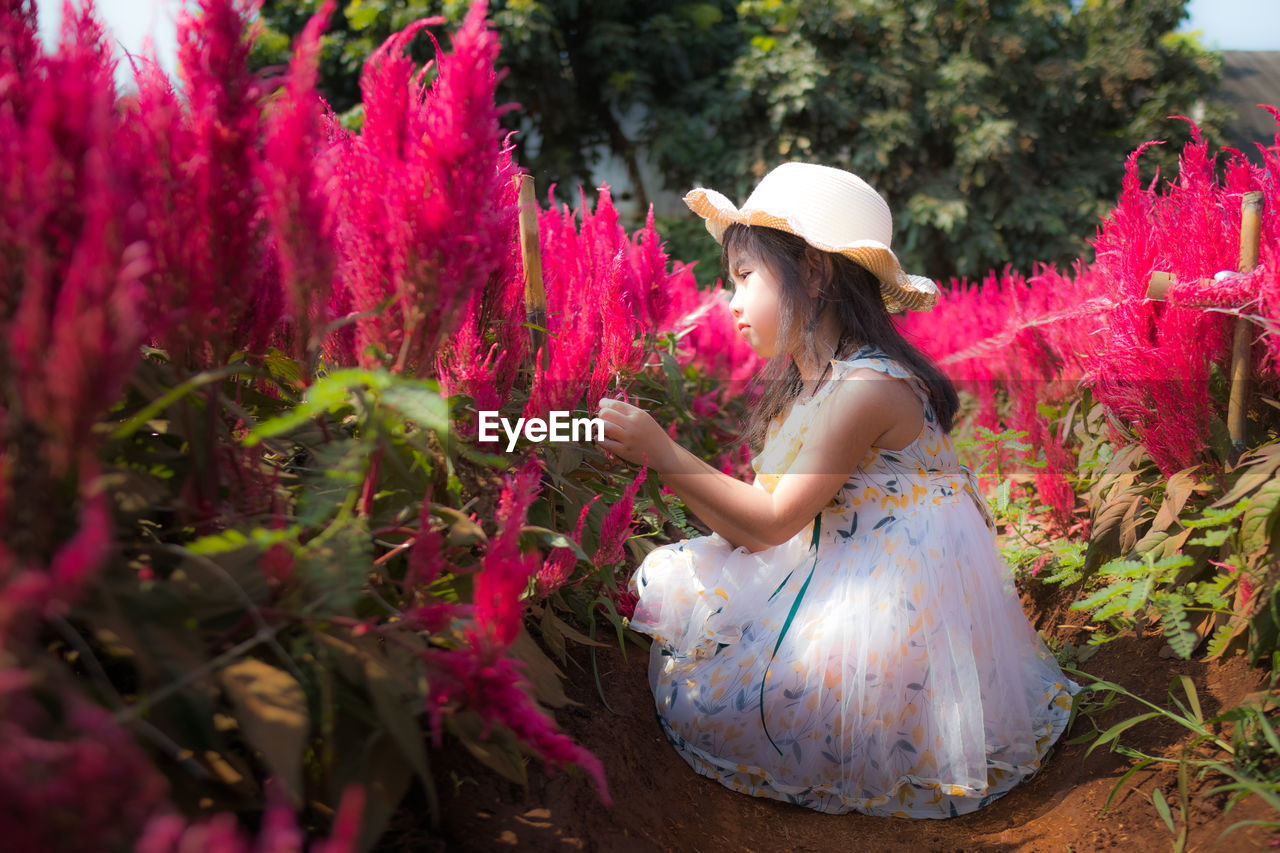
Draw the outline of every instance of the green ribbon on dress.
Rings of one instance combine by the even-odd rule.
[[[768,673],[770,668],[802,602],[815,570],[818,559],[817,549],[821,525],[821,513],[815,516],[811,541],[811,549],[814,553],[814,558],[808,575],[796,596],[784,623],[768,663],[762,676],[759,705],[762,728],[770,744],[782,755],[782,751],[773,740],[768,731],[764,713],[764,696]]]

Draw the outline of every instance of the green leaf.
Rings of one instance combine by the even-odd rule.
[[[1155,603],[1161,617],[1164,634],[1174,652],[1183,660],[1189,659],[1200,638],[1191,627],[1185,611],[1185,603],[1177,591],[1160,596]]]
[[[377,21],[381,10],[375,6],[368,5],[366,0],[352,0],[344,12],[353,31],[361,31],[369,28]]]
[[[488,767],[507,779],[524,787],[528,784],[526,761],[514,736],[505,726],[495,726],[478,712],[469,710],[451,714],[446,717],[446,723],[449,729],[472,755]],[[487,737],[482,736],[487,731]]]
[[[544,527],[532,525],[526,525],[521,528],[521,532],[532,534],[538,539],[555,548],[570,548],[578,559],[586,561],[590,560],[581,546],[566,534]]]
[[[1190,677],[1184,674],[1180,674],[1178,678],[1187,697],[1190,709],[1196,722],[1203,723],[1204,719],[1196,688]]]
[[[684,391],[684,378],[677,361],[670,353],[664,351],[659,354],[664,368],[668,391],[672,397],[672,401],[679,409],[683,410],[687,408],[687,403]]]
[[[255,528],[246,535],[243,531],[232,529],[198,538],[185,546],[187,551],[205,556],[230,552],[250,544],[262,551],[277,543],[295,541],[303,529],[295,525],[279,529]]]
[[[1163,716],[1163,712],[1157,711],[1140,714],[1122,721],[1107,729],[1090,747],[1086,754],[1090,753],[1099,746],[1114,742],[1127,730],[1147,720]]]
[[[1200,545],[1212,548],[1219,547],[1227,541],[1231,533],[1230,529],[1222,528],[1217,529],[1210,529],[1202,536],[1188,540],[1188,544],[1195,545]]]
[[[1151,798],[1157,812],[1171,833],[1175,832],[1175,826],[1172,814],[1164,796],[1161,790],[1157,788],[1153,790]]]
[[[1007,510],[1010,500],[1011,481],[1006,479],[1001,482],[996,491],[996,508],[997,512],[1002,513]]]
[[[447,402],[429,383],[399,378],[394,385],[382,392],[380,399],[381,404],[396,410],[406,418],[415,422],[420,428],[434,432],[442,437],[449,433],[449,412]]]
[[[1246,554],[1268,547],[1272,540],[1274,529],[1280,519],[1280,476],[1261,485],[1252,496],[1251,504],[1245,511],[1241,520],[1241,544]]]
[[[523,663],[526,678],[532,688],[536,699],[547,707],[558,708],[580,704],[569,699],[565,693],[562,684],[565,674],[539,647],[523,626],[506,652],[509,656]]]
[[[295,564],[295,574],[302,579],[308,596],[314,599],[321,599],[327,607],[321,612],[350,613],[366,581],[372,565],[372,557],[369,531],[359,524],[351,523],[337,528],[331,527],[299,549]]]
[[[220,680],[235,710],[240,729],[251,746],[260,751],[272,773],[283,781],[295,808],[303,803],[302,758],[310,729],[306,698],[301,686],[291,675],[259,660],[250,658],[234,663],[221,671]]]
[[[360,388],[381,391],[389,387],[394,380],[390,374],[354,368],[337,371],[319,380],[309,388],[302,401],[291,412],[258,424],[251,431],[245,442],[247,446],[252,446],[265,437],[279,436],[303,425],[319,415],[336,413],[349,406],[352,391]]]
[[[429,508],[430,513],[448,522],[448,541],[449,545],[465,546],[487,541],[487,537],[481,526],[471,519],[468,515],[453,507],[433,502]]]

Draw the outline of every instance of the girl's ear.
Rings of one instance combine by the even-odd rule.
[[[816,299],[819,293],[824,291],[834,275],[834,268],[831,256],[827,253],[808,246],[805,251],[804,266],[804,284],[810,299]]]

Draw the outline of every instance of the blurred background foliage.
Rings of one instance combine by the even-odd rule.
[[[716,248],[677,202],[690,185],[711,185],[740,202],[766,170],[790,158],[848,167],[875,185],[895,210],[895,248],[908,268],[941,279],[976,277],[1007,265],[1028,273],[1035,262],[1066,264],[1089,253],[1088,241],[1119,192],[1123,161],[1132,148],[1152,138],[1170,142],[1144,157],[1144,180],[1171,169],[1190,132],[1176,116],[1194,117],[1210,143],[1217,143],[1223,113],[1204,99],[1220,74],[1220,59],[1175,29],[1184,15],[1185,0],[701,0],[493,0],[492,13],[502,43],[500,99],[521,105],[507,115],[520,163],[534,174],[541,194],[554,185],[559,199],[576,202],[581,185],[589,195],[607,169],[625,176],[613,193],[641,218],[652,201],[674,257],[696,261],[704,284],[717,276]],[[438,14],[457,23],[467,7],[457,0],[345,0],[324,39],[320,89],[349,127],[361,124],[359,68],[378,44],[416,18]],[[264,0],[261,14],[266,28],[255,46],[254,67],[285,65],[289,47],[319,0]],[[423,36],[414,44],[415,60],[430,60],[433,47]]]

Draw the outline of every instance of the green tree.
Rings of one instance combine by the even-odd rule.
[[[888,198],[895,213],[895,247],[906,265],[936,278],[975,277],[1008,264],[1027,272],[1035,260],[1065,264],[1088,251],[1087,241],[1118,194],[1124,158],[1138,143],[1155,138],[1185,141],[1188,125],[1166,117],[1190,112],[1218,75],[1219,60],[1173,30],[1184,15],[1184,0],[920,0],[887,4],[876,0],[744,0],[738,7],[750,45],[733,67],[728,88],[736,97],[718,117],[711,179],[742,194],[762,171],[787,158],[813,160],[843,166],[863,176]],[[1145,158],[1171,166],[1179,143]]]

